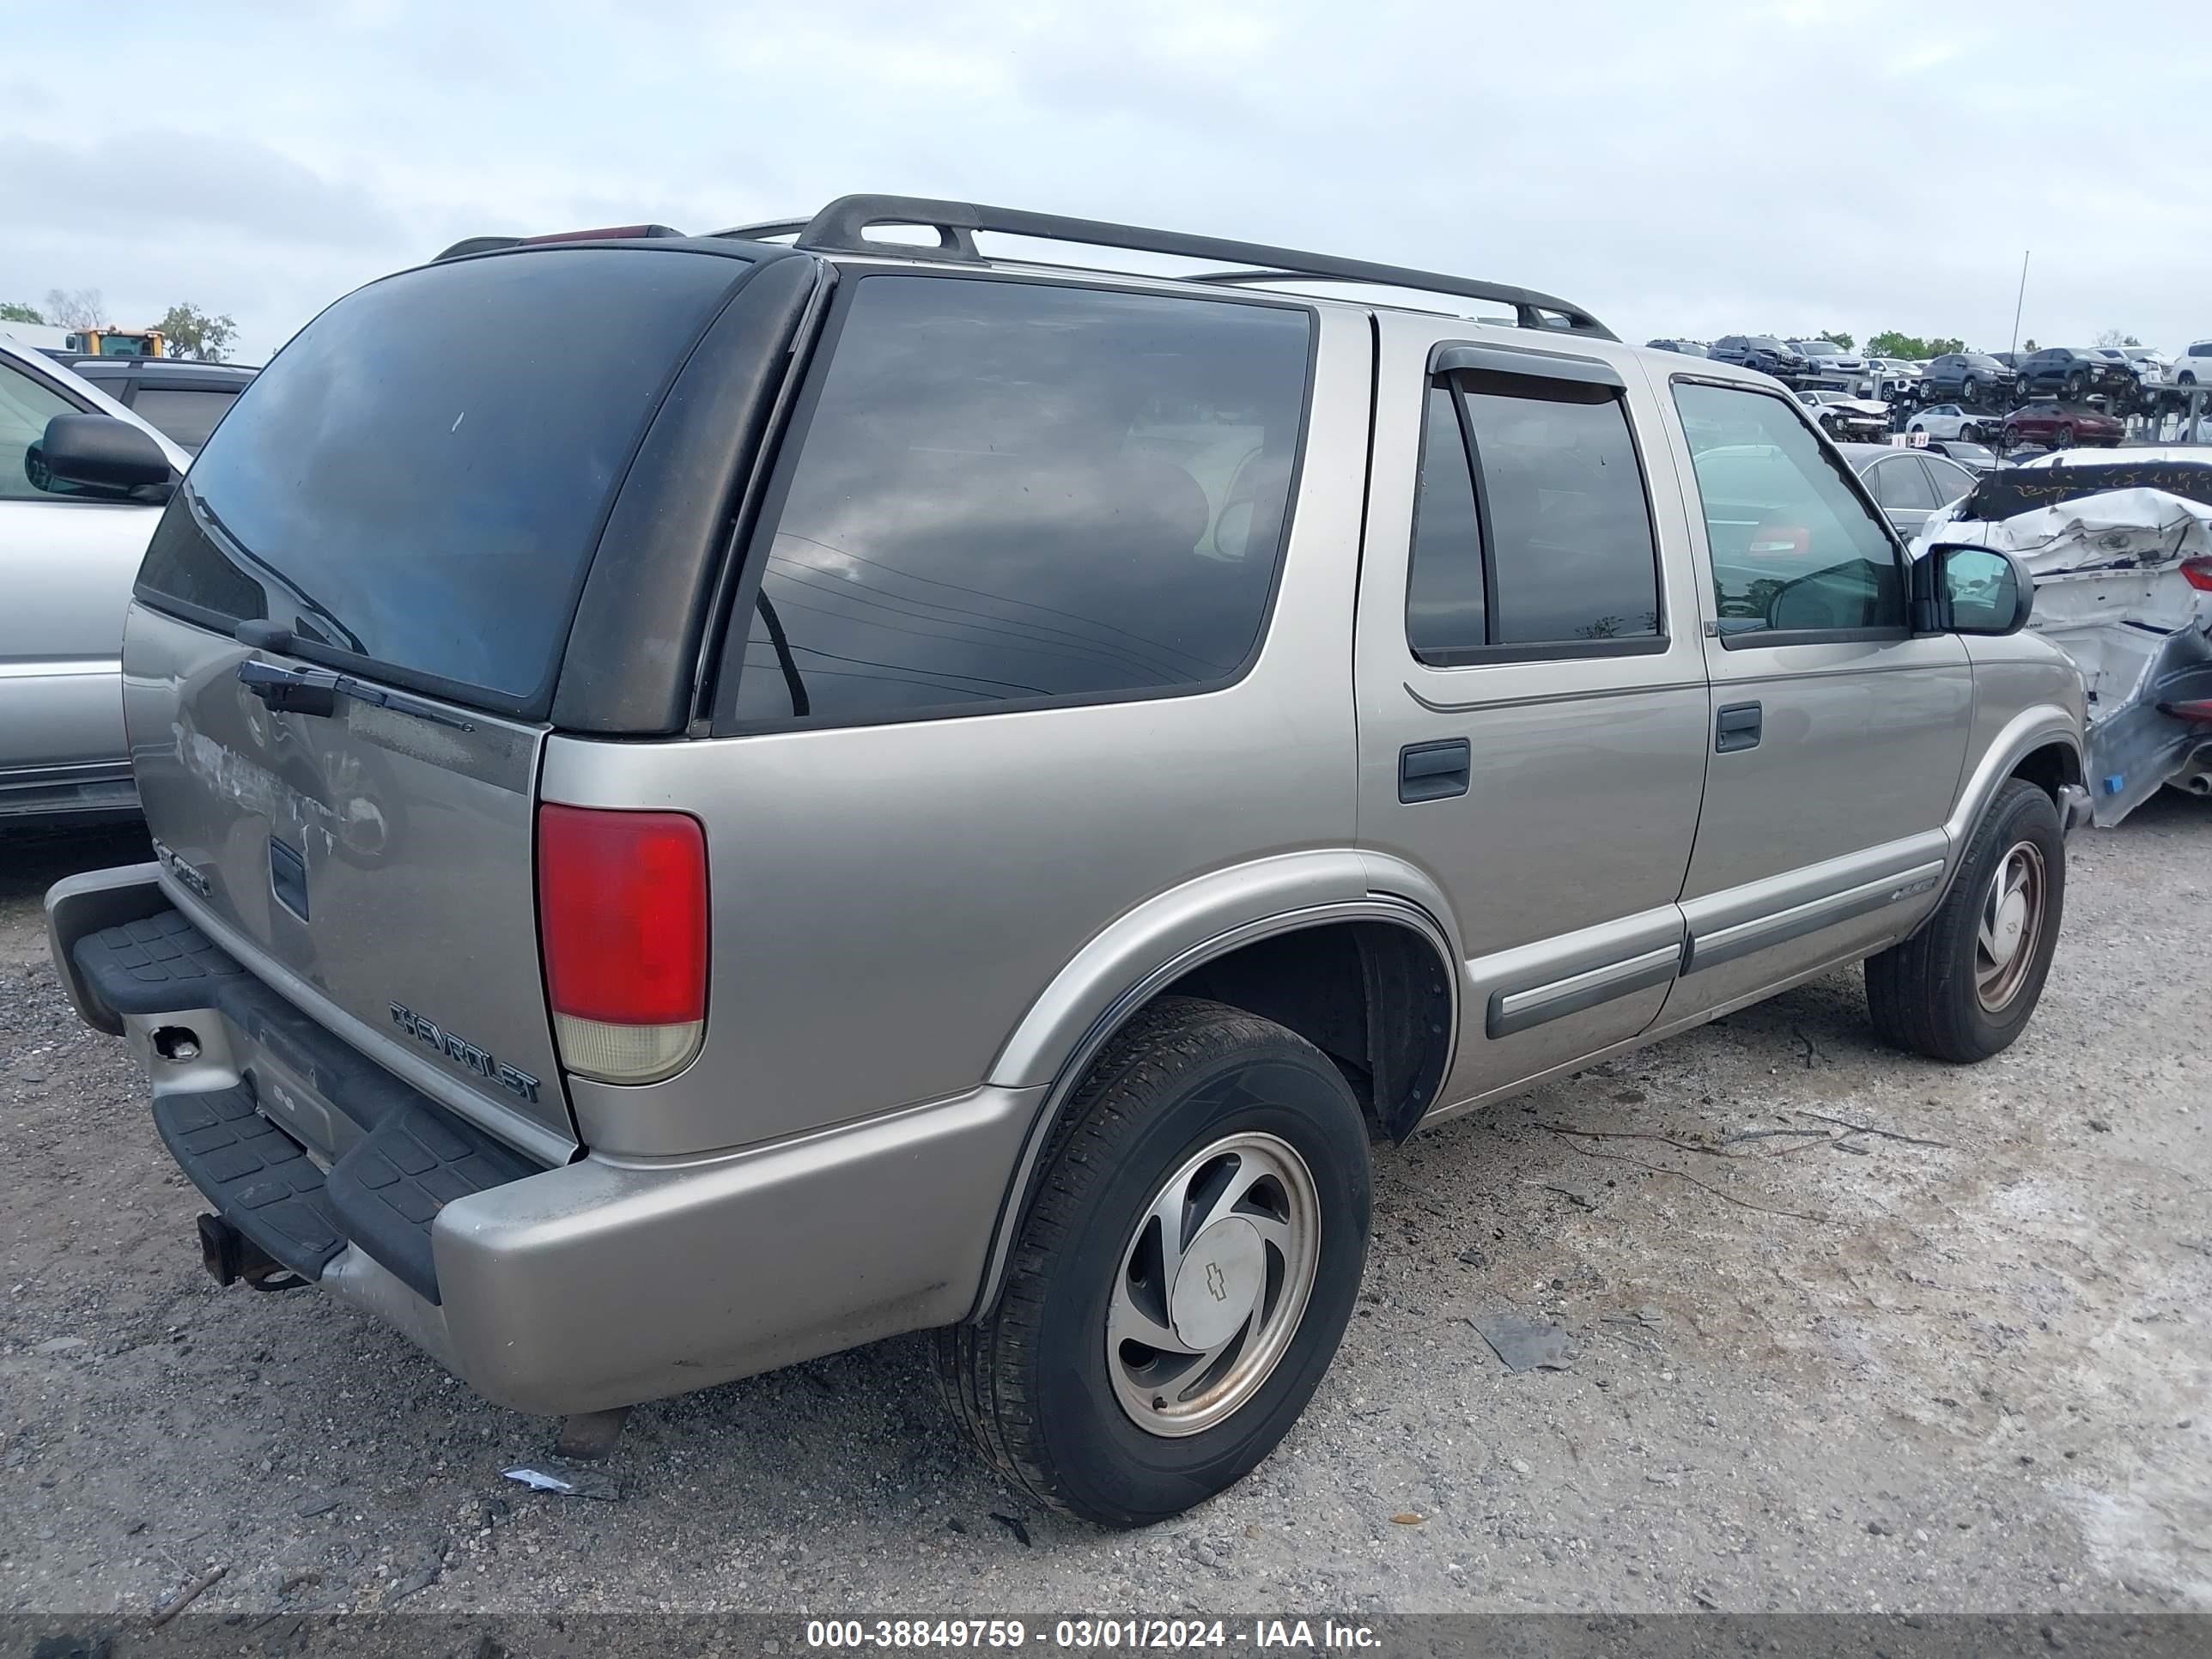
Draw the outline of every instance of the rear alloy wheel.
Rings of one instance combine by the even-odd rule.
[[[2035,1011],[2062,925],[2064,878],[2063,842],[2057,811],[2051,798],[2034,784],[2015,778],[2005,783],[1969,842],[1954,884],[1935,912],[1911,937],[1869,959],[1864,969],[1870,1018],[1879,1036],[1894,1046],[1940,1060],[1972,1063],[2001,1052],[2015,1040]]]
[[[1320,1051],[1281,1025],[1216,1002],[1170,996],[1144,1008],[1107,1046],[1066,1107],[1048,1142],[997,1303],[981,1320],[939,1333],[939,1367],[950,1400],[996,1468],[1041,1502],[1102,1525],[1131,1528],[1164,1520],[1228,1488],[1269,1453],[1297,1419],[1328,1369],[1356,1302],[1370,1226],[1370,1165],[1364,1117],[1341,1073]]]
[[[1314,1177],[1294,1146],[1273,1135],[1243,1133],[1218,1139],[1195,1154],[1160,1188],[1130,1237],[1113,1291],[1104,1334],[1106,1364],[1121,1406],[1142,1429],[1168,1437],[1197,1433],[1231,1415],[1265,1383],[1295,1335],[1311,1289],[1318,1258],[1319,1213]]]

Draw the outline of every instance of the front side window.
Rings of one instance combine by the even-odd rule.
[[[735,697],[739,722],[861,721],[972,712],[1045,699],[1100,700],[1214,685],[1235,677],[1256,650],[1274,582],[1304,412],[1313,320],[1302,308],[1012,282],[880,275],[857,283],[780,497],[764,518],[764,564]]]
[[[1466,373],[1432,387],[1407,600],[1408,640],[1419,659],[1440,666],[1506,656],[1593,654],[1610,648],[1656,649],[1662,644],[1655,540],[1642,475],[1620,394],[1615,387],[1509,374]],[[1457,506],[1462,476],[1472,476],[1476,521],[1468,526]]]
[[[1905,607],[1897,547],[1884,526],[1846,480],[1842,466],[1783,398],[1754,391],[1683,382],[1674,392],[1692,457],[1713,568],[1719,630],[1723,640],[1759,634],[1857,633],[1903,629]]]
[[[42,438],[46,424],[54,416],[80,413],[72,404],[40,381],[4,363],[0,363],[0,500],[45,500],[52,498],[32,484],[25,468],[26,451]]]
[[[1962,467],[1948,461],[1931,457],[1923,457],[1923,461],[1934,486],[1938,504],[1947,505],[1960,498],[1972,490],[1975,484],[1973,475]]]

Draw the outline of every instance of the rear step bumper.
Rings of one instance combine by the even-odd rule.
[[[676,1394],[966,1316],[977,1293],[997,1212],[1043,1091],[990,1089],[742,1152],[678,1160],[583,1159],[546,1170],[377,1067],[264,984],[173,908],[150,864],[70,878],[47,896],[48,931],[58,970],[87,1023],[128,1036],[149,1069],[155,1126],[179,1165],[226,1222],[268,1259],[391,1322],[488,1398],[515,1408],[564,1416]]]

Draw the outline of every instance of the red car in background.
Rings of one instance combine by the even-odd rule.
[[[2008,450],[2024,443],[2039,444],[2056,450],[2079,446],[2117,447],[2124,434],[2124,425],[2120,419],[2082,405],[2039,402],[2022,405],[2005,416],[2002,437]]]

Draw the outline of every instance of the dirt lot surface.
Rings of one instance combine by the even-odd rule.
[[[0,1609],[143,1613],[212,1565],[228,1566],[206,1608],[753,1608],[834,1613],[1504,1609],[2149,1609],[2212,1607],[2212,1152],[2205,1095],[2212,1036],[2212,810],[2170,798],[2074,845],[2065,938],[2039,1018],[2014,1051],[1971,1071],[1905,1060],[1871,1043],[1856,973],[1837,974],[1727,1021],[1379,1153],[1376,1232],[1360,1311],[1321,1394],[1283,1447],[1239,1489],[1170,1526],[1115,1536],[1039,1513],[986,1474],[941,1408],[921,1339],[902,1340],[639,1410],[611,1470],[616,1502],[532,1494],[500,1471],[550,1454],[552,1425],[483,1404],[399,1339],[319,1296],[217,1290],[191,1246],[197,1200],[159,1146],[123,1045],[79,1026],[46,963],[37,896],[59,873],[144,855],[112,835],[0,845]],[[1565,1369],[1510,1373],[1469,1322],[1507,1312],[1566,1331]]]

